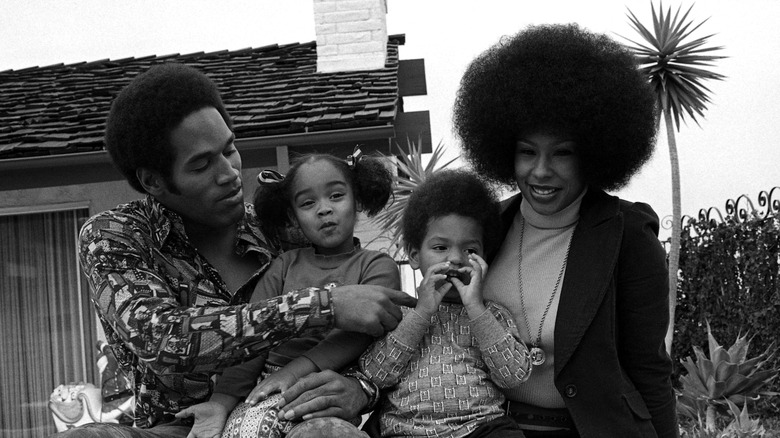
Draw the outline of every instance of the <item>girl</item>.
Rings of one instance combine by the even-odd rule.
[[[266,230],[277,230],[292,226],[299,229],[312,246],[288,251],[273,261],[255,289],[250,301],[264,300],[288,292],[310,287],[329,288],[350,284],[372,284],[400,290],[400,275],[395,261],[386,254],[361,248],[359,240],[353,234],[360,210],[370,217],[381,211],[392,193],[392,175],[379,158],[363,157],[358,149],[345,161],[328,154],[303,155],[292,166],[286,177],[274,171],[263,171],[258,177],[261,184],[255,198],[255,209]],[[327,369],[339,370],[355,361],[373,340],[370,336],[334,329],[323,339],[302,338],[292,340],[271,351],[268,355],[229,369],[220,377],[214,392],[236,396],[250,395],[234,409],[222,433],[225,437],[283,437],[297,425],[276,417],[278,396],[267,399],[269,395],[283,392],[306,374]],[[262,381],[249,392],[262,370]],[[357,431],[352,425],[338,424],[337,426]],[[333,423],[347,423],[334,417]]]

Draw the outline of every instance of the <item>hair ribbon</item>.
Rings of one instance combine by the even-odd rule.
[[[276,184],[284,181],[285,176],[279,172],[274,170],[269,169],[265,169],[258,174],[257,179],[260,184]]]
[[[346,160],[348,165],[350,168],[354,168],[357,163],[359,162],[362,157],[362,152],[360,148],[360,145],[357,145],[352,154],[348,156]]]

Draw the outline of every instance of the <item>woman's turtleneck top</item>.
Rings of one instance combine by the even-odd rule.
[[[504,305],[514,316],[520,335],[530,349],[537,341],[542,320],[547,308],[547,313],[542,325],[539,346],[545,351],[546,359],[544,363],[533,368],[529,380],[518,388],[504,391],[508,399],[546,408],[564,408],[564,402],[554,385],[554,330],[562,283],[562,277],[557,289],[553,292],[566,260],[570,241],[579,216],[580,207],[584,192],[564,209],[551,215],[542,215],[535,211],[529,202],[522,202],[497,255],[488,270],[484,290],[484,298]],[[524,307],[521,303],[521,280]]]

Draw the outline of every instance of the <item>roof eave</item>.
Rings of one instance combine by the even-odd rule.
[[[241,151],[249,151],[284,146],[291,147],[350,142],[357,142],[382,138],[393,138],[396,130],[392,124],[378,126],[287,134],[245,138],[240,138],[235,141],[237,148]],[[0,160],[0,174],[11,171],[65,168],[77,166],[105,164],[112,162],[106,150],[99,151],[4,159]]]

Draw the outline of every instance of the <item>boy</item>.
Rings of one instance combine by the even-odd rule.
[[[397,328],[373,344],[363,355],[360,362],[362,372],[384,391],[379,410],[381,436],[496,437],[524,437],[514,421],[505,416],[502,407],[505,398],[499,389],[519,386],[528,378],[531,368],[529,351],[520,339],[512,317],[508,311],[495,303],[484,303],[482,297],[482,282],[487,266],[482,256],[497,245],[495,233],[499,230],[499,205],[494,194],[475,174],[462,170],[446,170],[435,173],[414,191],[404,212],[403,236],[411,267],[422,270],[424,277],[417,291],[418,299],[415,309],[406,311]]]

